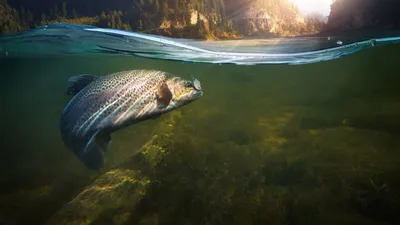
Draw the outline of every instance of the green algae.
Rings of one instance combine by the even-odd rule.
[[[178,72],[192,71],[202,83],[205,95],[194,103],[154,120],[135,125],[115,134],[111,149],[107,154],[106,167],[98,174],[87,172],[77,159],[62,146],[55,135],[46,140],[42,134],[25,139],[27,144],[13,141],[14,145],[23,149],[30,147],[29,156],[12,162],[19,162],[7,167],[7,171],[17,170],[21,162],[29,166],[6,175],[15,178],[22,177],[26,170],[32,169],[32,179],[10,187],[0,198],[7,215],[0,215],[0,222],[7,224],[39,224],[50,217],[49,224],[229,224],[297,224],[301,225],[340,224],[398,224],[400,209],[400,184],[399,129],[400,97],[397,90],[399,65],[396,58],[399,46],[378,49],[331,62],[296,67],[276,66],[254,67],[191,65],[140,60],[133,65]],[[50,124],[39,124],[43,119],[36,110],[29,118],[22,118],[21,127],[30,120],[37,126],[53,131],[60,112],[44,107],[44,114],[49,116]],[[128,59],[98,59],[100,64],[111,64],[94,70],[111,72],[132,67]],[[60,98],[50,98],[38,102],[48,102],[61,107]],[[9,219],[19,213],[28,219]],[[82,65],[75,73],[89,70],[86,65]],[[22,137],[33,134],[32,130],[23,130]],[[26,109],[22,103],[15,103],[18,108]],[[57,65],[67,66],[61,62],[52,61]],[[380,59],[379,55],[388,55],[387,59]],[[35,212],[43,212],[39,219]],[[61,180],[55,183],[54,176]],[[19,187],[15,192],[12,187]]]
[[[148,140],[148,142],[139,149],[138,154],[133,154],[125,155],[125,159],[118,167],[113,168],[102,174],[90,185],[85,188],[71,201],[67,204],[45,224],[124,224],[128,223],[136,204],[147,194],[147,187],[154,181],[149,178],[168,152],[169,139],[172,139],[174,127],[180,116],[180,112],[174,112],[169,114],[164,122],[169,125],[159,124],[154,128],[158,131],[162,131],[160,135],[155,135]]]

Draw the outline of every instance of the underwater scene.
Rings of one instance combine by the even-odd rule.
[[[0,35],[0,90],[1,94],[0,123],[0,225],[70,224],[123,225],[323,225],[400,225],[400,60],[400,29],[392,29],[378,32],[374,30],[350,32],[256,38],[247,37],[213,40],[140,32],[122,27],[103,26],[87,23],[57,22],[39,25],[35,27],[13,30]],[[0,31],[11,28],[10,22],[0,27]]]

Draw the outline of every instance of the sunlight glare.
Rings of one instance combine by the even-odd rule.
[[[318,12],[324,15],[324,16],[328,16],[330,11],[330,5],[332,4],[333,0],[288,0],[296,4],[301,12],[305,14],[311,13],[314,12]]]

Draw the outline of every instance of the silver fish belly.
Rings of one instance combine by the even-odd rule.
[[[111,141],[111,134],[116,131],[131,124],[152,118],[156,118],[165,113],[194,101],[203,95],[198,80],[188,81],[162,71],[146,70],[133,70],[120,72],[100,77],[88,74],[75,76],[70,78],[67,93],[74,95],[70,101],[66,106],[61,116],[60,127],[62,138],[67,148],[74,152],[87,167],[96,170],[100,169],[104,163],[104,152],[108,151]]]

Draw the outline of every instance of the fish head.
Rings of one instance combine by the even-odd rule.
[[[193,80],[186,80],[179,77],[174,77],[167,81],[168,89],[171,91],[172,97],[171,101],[170,106],[176,108],[187,104],[199,98],[203,95],[203,92],[200,83],[197,79],[193,78]]]

